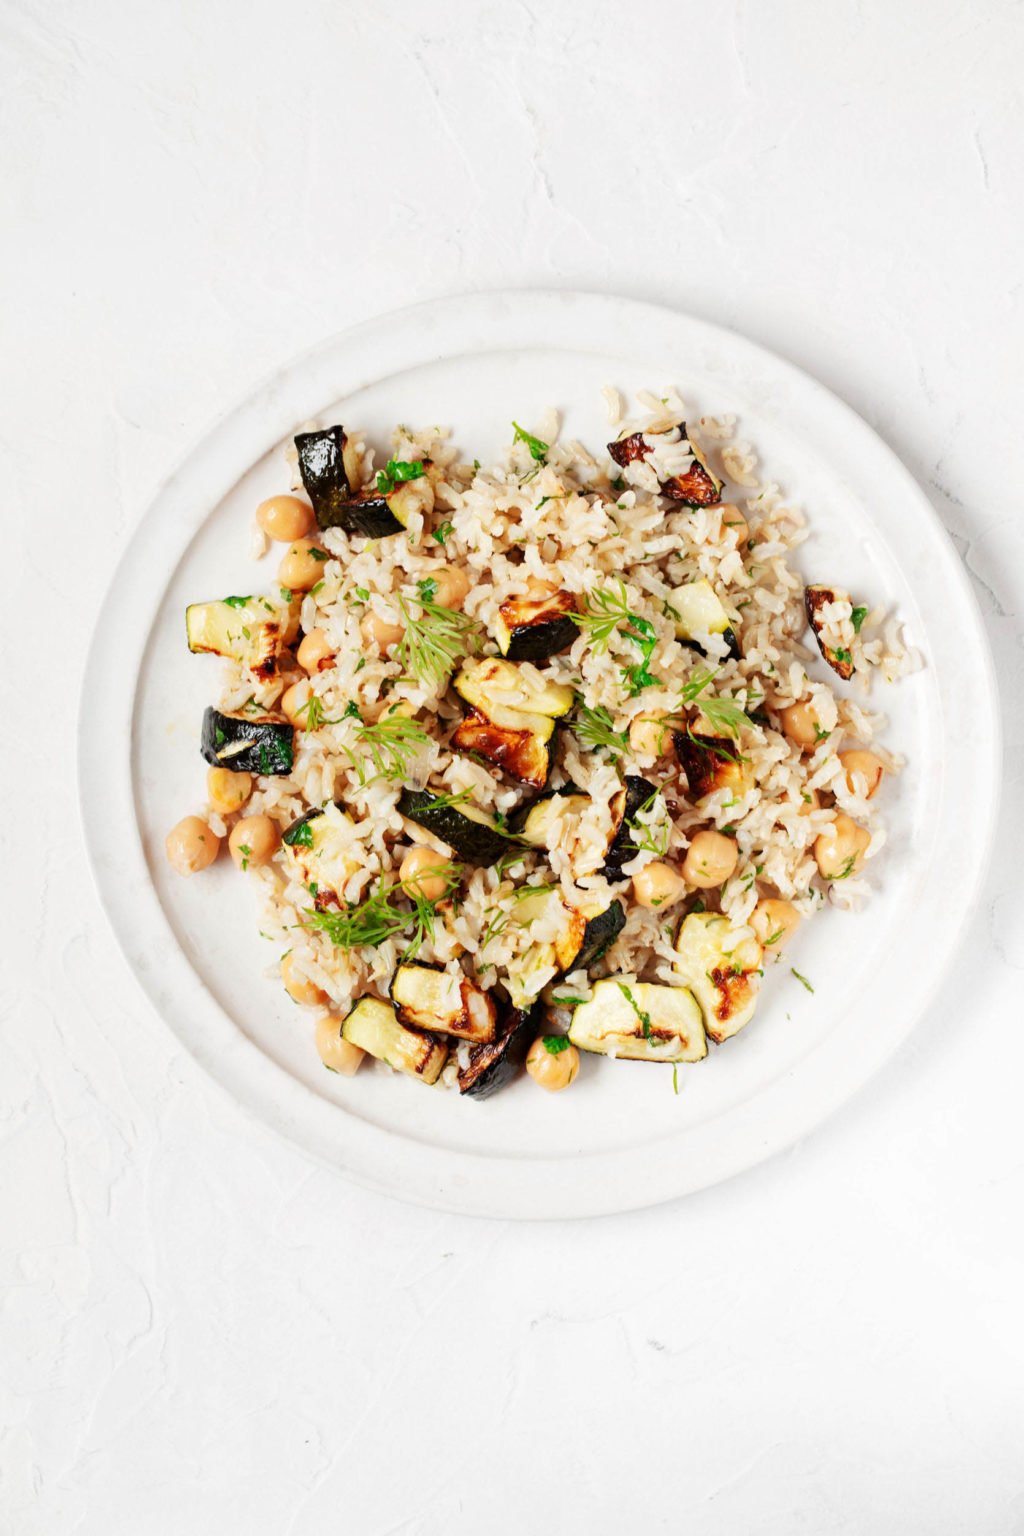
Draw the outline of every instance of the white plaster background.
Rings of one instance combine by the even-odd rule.
[[[7,1536],[519,1533],[523,1530],[1012,1534],[1024,1531],[1024,1007],[1023,784],[1024,544],[1016,470],[1024,413],[1021,281],[1024,8],[1010,0],[727,3],[406,0],[132,6],[112,0],[9,0],[0,8],[2,272],[3,783],[18,795],[0,830],[0,1530]],[[682,307],[748,333],[836,389],[897,449],[931,495],[974,579],[1003,684],[1007,779],[1003,827],[987,890],[945,996],[880,1082],[790,1155],[683,1203],[623,1218],[545,1226],[473,1223],[367,1197],[249,1121],[185,1058],[127,978],[90,886],[76,822],[71,691],[104,686],[82,675],[84,645],[113,562],[156,487],[216,416],[282,359],[362,317],[460,288],[531,284],[604,288]]]

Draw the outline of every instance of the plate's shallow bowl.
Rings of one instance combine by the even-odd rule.
[[[281,370],[215,430],[169,482],[135,533],[103,609],[86,675],[92,680],[79,743],[83,821],[101,894],[129,963],[154,1005],[185,1045],[244,1106],[363,1183],[406,1199],[482,1215],[547,1217],[599,1213],[655,1203],[724,1178],[782,1148],[825,1118],[880,1067],[933,999],[979,885],[996,809],[999,748],[992,666],[964,573],[926,498],[889,450],[858,417],[815,382],[743,340],[680,314],[603,296],[522,292],[446,300],[366,324]],[[564,431],[596,446],[608,438],[600,387],[608,381],[627,391],[673,383],[699,414],[735,412],[765,469],[809,514],[813,532],[800,557],[805,577],[845,585],[865,601],[891,603],[928,661],[923,671],[874,697],[892,719],[887,741],[908,757],[906,774],[883,787],[890,843],[870,868],[877,892],[862,914],[826,913],[800,935],[785,963],[771,967],[754,1024],[699,1065],[680,1069],[678,1096],[666,1068],[591,1060],[571,1093],[549,1098],[525,1080],[482,1104],[368,1068],[349,1081],[323,1071],[313,1047],[311,1020],[267,973],[277,956],[258,933],[257,900],[226,858],[202,877],[182,882],[163,860],[165,830],[204,801],[204,766],[197,751],[202,708],[218,693],[217,661],[188,655],[182,613],[187,602],[271,583],[280,547],[257,567],[246,557],[254,505],[289,484],[280,445],[303,420],[317,416],[367,428],[380,441],[396,421],[450,423],[464,452],[484,459],[507,441],[510,420],[531,421],[550,403],[565,411]],[[958,699],[971,697],[970,733],[955,730]],[[791,974],[790,958],[815,989],[808,992]]]

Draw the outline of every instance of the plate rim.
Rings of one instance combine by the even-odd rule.
[[[306,1154],[380,1194],[443,1210],[491,1218],[556,1219],[644,1208],[711,1186],[782,1152],[831,1118],[863,1089],[917,1026],[954,964],[991,861],[1002,791],[1002,730],[994,659],[967,572],[930,498],[891,446],[847,402],[806,371],[733,330],[669,306],[594,291],[518,288],[454,294],[381,314],[332,334],[271,371],[211,424],[168,475],[134,525],[99,606],[87,650],[76,728],[76,773],[80,818],[92,882],[126,968],[164,1027],[243,1113],[271,1126]],[[594,311],[613,311],[620,319],[683,329],[746,356],[812,399],[880,459],[929,524],[970,626],[968,648],[980,670],[973,702],[975,726],[981,709],[990,741],[969,884],[959,887],[959,915],[941,966],[865,1065],[807,1103],[787,1124],[742,1145],[715,1145],[715,1121],[697,1127],[706,1150],[697,1167],[688,1164],[637,1190],[612,1178],[595,1193],[574,1171],[623,1157],[591,1152],[572,1159],[511,1159],[412,1143],[381,1127],[351,1117],[274,1064],[219,1007],[189,963],[151,889],[171,941],[202,994],[235,1034],[233,1050],[210,1049],[168,1017],[169,1003],[129,943],[137,915],[120,890],[121,866],[104,851],[96,799],[115,800],[118,785],[133,803],[131,721],[144,646],[131,673],[130,710],[112,688],[103,690],[110,723],[129,726],[114,783],[108,761],[97,758],[96,702],[87,680],[102,674],[118,635],[114,595],[158,527],[169,538],[182,520],[174,505],[184,481],[211,457],[227,463],[225,493],[303,414],[276,399],[282,381],[327,367],[331,359],[348,353],[357,358],[367,340],[400,333],[405,346],[462,329],[499,330],[531,308],[536,322],[591,326]],[[236,438],[248,441],[248,418],[255,415],[261,435],[284,409],[287,424],[241,463],[232,458]],[[404,368],[462,354],[467,348],[429,347],[404,362]],[[754,1095],[758,1103],[773,1100],[816,1052],[812,1049],[795,1070]],[[417,1169],[396,1182],[394,1167],[409,1162],[402,1145],[415,1145]],[[330,1152],[312,1122],[324,1120],[322,1108],[335,1120]],[[146,861],[133,809],[134,855]],[[346,393],[384,376],[371,374],[359,382],[346,381]],[[376,1144],[381,1155],[364,1156],[363,1142]],[[595,351],[592,343],[577,342],[571,351]],[[205,501],[200,519],[207,517],[217,501]]]

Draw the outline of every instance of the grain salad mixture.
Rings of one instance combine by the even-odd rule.
[[[807,584],[794,565],[805,522],[735,437],[732,419],[694,418],[677,395],[640,395],[633,420],[608,388],[609,444],[597,452],[561,438],[553,410],[526,430],[513,421],[506,451],[493,465],[462,459],[444,428],[396,428],[383,455],[358,431],[307,424],[288,451],[292,488],[257,508],[254,554],[276,539],[289,547],[268,591],[195,603],[186,611],[189,649],[227,658],[219,700],[203,717],[202,752],[208,766],[206,814],[187,817],[167,837],[168,858],[182,874],[210,866],[226,839],[233,861],[261,890],[260,930],[280,950],[279,978],[293,1000],[314,1010],[316,1048],[327,1067],[350,1076],[368,1054],[396,1071],[484,1098],[525,1070],[552,1091],[573,1083],[583,1054],[673,1064],[696,1062],[751,1021],[763,982],[800,925],[827,907],[854,908],[867,893],[866,867],[885,845],[877,791],[901,763],[876,741],[881,718],[867,708],[873,673],[892,681],[917,664],[890,618],[832,580]]]

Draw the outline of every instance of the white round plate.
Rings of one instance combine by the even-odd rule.
[[[366,323],[282,369],[215,429],[167,484],[135,533],[104,603],[88,666],[79,744],[83,821],[100,892],[130,966],[158,1011],[201,1064],[250,1111],[365,1185],[411,1201],[492,1217],[574,1217],[649,1205],[716,1182],[782,1149],[825,1119],[883,1065],[935,997],[977,893],[995,817],[1000,755],[993,669],[967,580],[930,503],[891,452],[852,411],[810,378],[737,336],[672,311],[598,295],[522,291],[446,299]],[[182,615],[187,602],[271,583],[280,549],[255,568],[247,555],[253,511],[260,498],[289,486],[281,445],[310,417],[367,428],[382,445],[395,421],[450,424],[465,454],[485,459],[508,440],[511,419],[530,423],[550,404],[565,412],[564,431],[598,447],[609,438],[600,387],[609,382],[626,391],[674,384],[698,414],[734,412],[770,478],[807,509],[813,533],[800,559],[806,579],[836,581],[869,602],[891,604],[927,666],[874,701],[890,713],[889,743],[907,756],[907,772],[883,787],[890,843],[871,867],[877,890],[861,915],[827,911],[799,937],[785,963],[770,968],[755,1022],[700,1065],[680,1069],[677,1096],[668,1069],[590,1059],[572,1092],[549,1097],[525,1079],[482,1104],[367,1067],[350,1081],[324,1071],[314,1051],[311,1020],[267,973],[277,956],[259,935],[256,897],[226,858],[202,877],[183,882],[164,862],[164,833],[183,814],[203,808],[205,768],[197,751],[202,708],[217,695],[219,661],[187,653]],[[970,732],[958,729],[959,705],[970,696]],[[811,981],[812,994],[791,975],[790,961]]]

